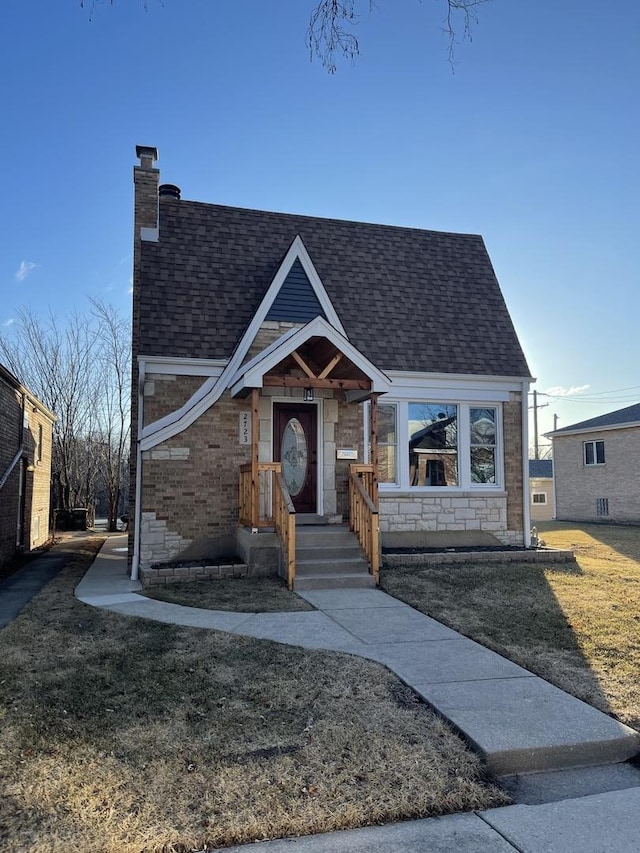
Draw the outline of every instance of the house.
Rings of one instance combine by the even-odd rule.
[[[532,522],[550,520],[555,517],[555,501],[553,481],[553,461],[549,459],[542,460],[538,459],[529,459],[529,468],[530,516]]]
[[[556,430],[546,435],[552,439],[555,476],[556,516],[559,520],[600,521],[631,523],[640,523],[640,403]]]
[[[137,146],[140,164],[134,168],[135,212],[133,299],[133,422],[131,543],[133,576],[175,560],[221,561],[233,554],[243,557],[250,573],[271,569],[278,560],[291,587],[299,578],[304,550],[324,548],[325,566],[333,559],[317,538],[337,530],[306,530],[313,522],[350,523],[375,579],[380,545],[400,536],[404,544],[437,545],[528,544],[527,395],[531,376],[481,236],[476,236],[252,210],[184,200],[176,185],[160,184],[156,148]]]
[[[28,551],[44,544],[49,537],[52,430],[55,416],[4,367],[0,364],[0,566],[18,553]]]

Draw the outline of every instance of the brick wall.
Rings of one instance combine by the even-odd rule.
[[[560,520],[612,521],[640,523],[640,427],[631,427],[572,436],[553,437],[554,471],[556,486],[556,517]],[[605,465],[584,465],[583,444],[587,440],[604,441],[605,451]],[[608,515],[597,515],[597,499],[608,499]]]
[[[522,394],[511,392],[509,401],[503,404],[504,467],[505,481],[505,489],[507,493],[507,505],[506,526],[508,531],[522,533],[524,526],[523,503],[523,462],[522,431]]]
[[[52,421],[26,393],[21,386],[16,386],[0,377],[0,479],[5,474],[22,445],[22,462],[18,461],[0,491],[0,564],[15,555],[19,537],[18,526],[19,519],[21,470],[23,469],[24,513],[20,532],[23,550],[29,550],[45,543],[49,535],[50,482],[51,468]],[[42,452],[38,453],[39,426],[42,426]],[[23,405],[28,421],[28,429],[23,429]]]
[[[143,453],[142,529],[141,534],[141,565],[169,560],[180,554],[183,559],[232,554],[237,520],[239,466],[250,461],[250,446],[239,445],[239,413],[247,408],[247,400],[235,400],[227,393],[192,425],[176,436]],[[167,403],[172,387],[180,399],[183,393],[176,383],[162,383],[163,400]]]

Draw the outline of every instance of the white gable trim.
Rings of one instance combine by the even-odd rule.
[[[343,336],[323,318],[319,316],[300,329],[292,330],[294,334],[286,335],[269,348],[239,369],[230,381],[232,395],[234,396],[249,388],[262,387],[264,375],[300,346],[313,337],[324,337],[353,362],[372,382],[372,391],[376,393],[387,393],[391,387],[388,377],[367,359]]]
[[[238,369],[246,355],[296,258],[300,260],[304,270],[332,327],[337,330],[347,343],[346,334],[299,235],[294,240],[260,305],[229,362],[218,379],[212,375],[181,408],[144,427],[140,436],[140,450],[148,450],[178,434],[189,426],[217,401],[228,386],[228,382]],[[292,329],[290,333],[295,333],[296,329]],[[329,324],[323,320],[328,329]]]
[[[256,314],[256,318],[260,318],[258,328],[262,323],[276,298],[296,259],[299,260],[308,278],[329,323],[346,338],[346,332],[335,310],[300,236],[298,234],[292,243],[261,304]]]

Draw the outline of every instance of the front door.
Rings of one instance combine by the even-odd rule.
[[[273,412],[274,422],[274,442],[273,455],[274,461],[282,463],[282,473],[296,511],[302,513],[315,513],[317,509],[317,409],[315,405],[275,403]]]

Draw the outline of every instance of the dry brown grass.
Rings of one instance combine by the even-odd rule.
[[[146,596],[159,600],[197,608],[230,611],[253,612],[280,612],[305,611],[314,609],[308,602],[288,590],[285,583],[277,577],[265,577],[263,578],[238,578],[203,580],[151,587],[144,590]]]
[[[385,590],[536,673],[570,693],[615,716],[635,728],[640,727],[640,527],[557,523],[538,525],[542,537],[550,547],[574,549],[578,565],[536,565],[521,563],[485,565],[464,564],[423,569],[408,568],[384,570],[382,580]]]
[[[293,835],[491,806],[504,801],[502,794],[484,783],[479,761],[451,731],[381,666],[351,656],[302,650],[217,632],[177,627],[96,610],[74,600],[71,593],[91,558],[90,546],[81,560],[53,580],[0,636],[0,849],[9,853],[132,853],[193,850],[269,837]]]

